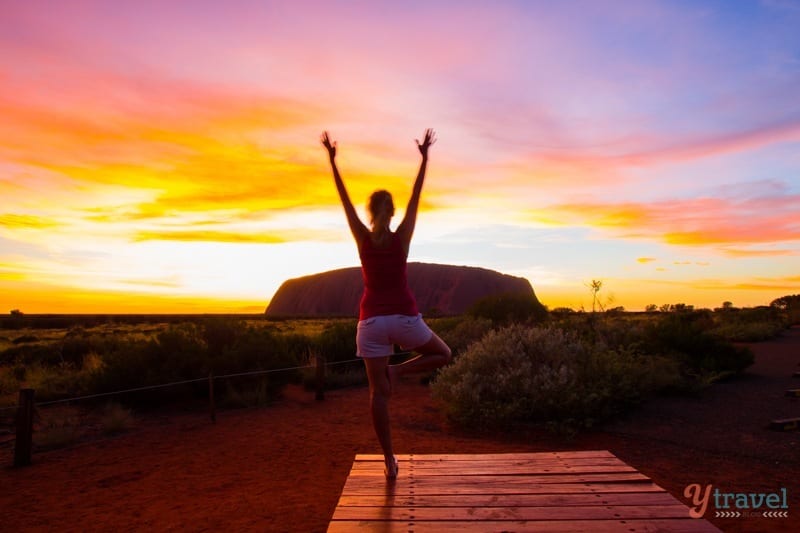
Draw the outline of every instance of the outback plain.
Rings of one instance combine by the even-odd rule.
[[[64,328],[5,329],[4,406],[13,406],[15,387],[32,385],[43,393],[36,411],[33,465],[13,469],[12,408],[4,409],[2,491],[3,527],[19,531],[132,529],[325,531],[356,453],[379,453],[369,418],[368,393],[358,362],[347,356],[347,345],[338,360],[333,348],[345,342],[351,326],[349,320],[243,321],[236,317],[190,320],[180,316],[171,323],[127,324],[111,321]],[[395,389],[391,405],[397,453],[484,453],[606,449],[639,470],[689,506],[693,504],[684,492],[691,484],[710,485],[721,493],[768,494],[785,490],[790,504],[787,518],[766,518],[754,512],[742,518],[716,518],[713,501],[705,517],[725,531],[786,531],[797,527],[799,432],[770,430],[770,420],[797,417],[800,401],[785,392],[797,388],[800,366],[800,327],[783,327],[759,342],[731,342],[732,352],[705,345],[738,361],[737,368],[680,368],[664,360],[641,362],[649,349],[640,345],[638,356],[625,355],[613,333],[641,326],[645,338],[659,328],[703,322],[704,328],[725,326],[717,313],[684,310],[643,316],[610,315],[551,317],[544,322],[498,325],[480,315],[431,320],[458,349],[453,368],[439,375],[404,379]],[[641,383],[644,373],[676,371],[674,382],[658,379],[648,389],[603,394],[575,381],[569,385],[605,407],[594,411],[552,386],[547,392],[570,410],[547,415],[531,409],[496,420],[458,396],[458,385],[471,379],[466,359],[481,360],[481,347],[537,332],[574,350],[583,342],[569,330],[597,333],[588,345],[617,346],[612,356],[622,367],[602,366],[595,353],[593,372],[608,372],[620,390],[630,386],[614,372],[632,372]],[[215,380],[215,421],[210,420],[208,381],[201,379],[180,385],[67,401],[97,393],[101,385],[122,391],[136,383],[143,387],[180,380],[167,365],[150,378],[114,367],[113,338],[124,336],[128,363],[136,354],[148,368],[180,351],[196,366],[185,373],[204,376],[212,366],[220,376],[271,366],[247,349],[250,343],[270,342],[273,372]],[[329,352],[324,400],[315,399],[316,357]],[[52,345],[60,345],[60,361],[30,361],[23,372],[20,345],[43,357]],[[481,406],[496,404],[491,386],[482,391]],[[135,381],[102,381],[103,370]],[[499,383],[507,377],[483,373],[486,381]],[[689,328],[701,345],[705,333]],[[482,330],[466,340],[465,330]],[[558,344],[550,344],[548,354],[558,353]],[[600,375],[591,381],[597,387],[605,378]],[[540,359],[540,367],[554,364]]]

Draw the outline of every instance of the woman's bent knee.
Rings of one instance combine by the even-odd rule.
[[[429,341],[415,350],[422,355],[433,356],[441,356],[445,365],[452,361],[452,352],[448,345],[439,337],[434,333]]]
[[[445,364],[449,364],[452,360],[452,353],[449,347],[445,345],[446,350],[444,354],[443,354],[445,358]]]

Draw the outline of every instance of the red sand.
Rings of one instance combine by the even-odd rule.
[[[325,531],[356,453],[379,453],[369,420],[366,387],[328,392],[324,402],[314,402],[313,394],[290,387],[285,399],[267,408],[220,412],[214,425],[203,414],[143,415],[136,429],[120,437],[87,443],[63,450],[34,454],[34,466],[20,469],[0,469],[0,530],[11,531],[169,530]],[[409,380],[397,386],[392,404],[396,453],[467,453],[607,449],[648,476],[688,505],[682,491],[689,483],[712,484],[722,492],[777,492],[782,488],[789,490],[789,519],[754,518],[714,519],[713,500],[706,517],[725,531],[800,531],[800,459],[798,451],[799,432],[778,433],[763,428],[770,419],[789,414],[800,417],[800,401],[783,396],[787,388],[800,386],[800,379],[790,377],[800,362],[800,329],[795,328],[779,340],[754,345],[758,360],[745,377],[715,386],[696,398],[661,398],[652,400],[625,420],[568,441],[531,428],[512,435],[472,435],[449,428],[433,404],[427,388]]]

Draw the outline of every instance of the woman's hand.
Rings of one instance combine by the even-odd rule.
[[[428,149],[436,140],[435,133],[433,129],[426,129],[424,139],[422,143],[417,139],[416,141],[419,150],[423,157],[423,158],[427,158],[428,153]]]
[[[337,144],[334,140],[333,144],[330,140],[328,132],[324,131],[321,137],[321,141],[327,150],[329,154],[331,160],[335,159]]]

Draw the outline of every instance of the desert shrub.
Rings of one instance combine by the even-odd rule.
[[[712,329],[711,333],[726,340],[734,342],[757,342],[767,340],[778,336],[788,325],[788,319],[778,308],[762,306],[754,308],[740,309],[724,309],[715,315],[717,326]]]
[[[711,331],[714,335],[731,342],[759,342],[771,339],[781,334],[785,329],[785,325],[778,322],[740,322],[736,323],[725,323],[718,326]]]
[[[19,381],[21,380],[16,379],[16,374],[15,369],[4,367],[0,367],[0,396],[9,395],[13,393],[16,393],[19,388]]]
[[[210,365],[214,375],[220,375],[270,370],[275,371],[267,374],[229,378],[219,383],[224,395],[228,395],[232,398],[247,399],[247,401],[230,400],[230,405],[260,405],[264,402],[277,396],[286,384],[300,382],[300,371],[294,367],[301,366],[301,362],[291,350],[287,337],[272,329],[248,326],[238,331],[234,342],[219,355],[210,357]]]
[[[47,344],[22,344],[12,347],[0,352],[0,365],[31,365],[35,363],[46,365],[57,365],[62,363],[61,351],[59,345],[52,343]]]
[[[61,354],[62,360],[81,366],[83,363],[83,357],[93,350],[93,346],[89,339],[85,335],[85,333],[81,333],[73,336],[67,336],[61,344]]]
[[[197,325],[185,323],[170,326],[156,335],[156,339],[146,340],[130,338],[120,343],[102,356],[102,364],[91,373],[88,386],[91,392],[107,392],[163,384],[171,382],[200,378],[206,375],[208,366],[205,344],[201,337]],[[185,394],[186,389],[172,388],[165,388],[128,397],[134,403],[151,401],[156,402],[172,399]],[[197,385],[186,388],[197,391],[204,391],[204,387]]]
[[[296,357],[289,353],[287,339],[282,335],[271,330],[257,327],[245,327],[240,331],[232,344],[223,350],[221,355],[212,355],[210,359],[213,372],[218,375],[241,372],[277,369],[297,366],[299,362]]]
[[[83,392],[81,380],[76,378],[77,372],[72,365],[64,364],[56,366],[35,363],[26,368],[24,383],[26,387],[35,389],[36,401],[47,401],[65,398],[78,395]]]
[[[61,343],[60,346],[61,357],[62,361],[72,364],[81,369],[84,365],[84,359],[90,354],[104,354],[118,348],[121,343],[128,340],[126,336],[122,335],[102,335],[94,333],[90,333],[80,327],[69,331]]]
[[[306,334],[291,332],[285,333],[281,333],[288,353],[294,360],[301,362],[307,362],[309,359],[309,354],[313,349],[313,339]]]
[[[577,313],[570,315],[563,315],[553,324],[560,328],[569,330],[588,342],[601,342],[610,347],[636,347],[641,343],[644,329],[643,322],[630,317],[605,313]]]
[[[649,353],[661,354],[673,357],[680,363],[684,371],[695,374],[709,373],[716,374],[739,373],[752,364],[754,360],[752,352],[748,348],[734,346],[729,342],[710,333],[714,326],[713,317],[707,312],[680,312],[665,314],[647,326],[642,343],[645,350]]]
[[[548,315],[546,307],[540,303],[533,294],[529,295],[510,293],[507,294],[489,295],[479,300],[472,305],[466,314],[491,320],[494,325],[506,325],[512,323],[522,323],[531,321],[538,322],[546,320]]]
[[[327,362],[336,362],[349,360],[356,357],[357,349],[356,344],[357,320],[343,322],[337,321],[330,324],[320,333],[312,339],[311,345],[311,349],[325,358]]]
[[[210,354],[218,354],[222,353],[224,349],[232,345],[236,339],[238,331],[241,331],[244,327],[244,322],[239,321],[224,317],[214,317],[203,320],[202,327],[202,335]]]
[[[513,325],[502,329],[491,331],[475,343],[450,366],[442,370],[433,383],[433,394],[441,403],[448,418],[463,425],[483,428],[506,425],[518,421],[587,426],[618,411],[678,379],[676,364],[664,358],[645,356],[633,350],[613,350],[601,343],[595,343],[567,330],[519,325]]]
[[[792,295],[787,295],[773,300],[770,304],[771,307],[779,311],[785,318],[788,324],[800,324],[800,294],[796,294]]]
[[[479,340],[494,326],[490,319],[465,315],[458,317],[452,317],[437,320],[431,324],[432,329],[440,336],[451,349],[453,354],[456,356],[462,353],[473,343]]]

